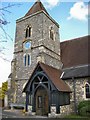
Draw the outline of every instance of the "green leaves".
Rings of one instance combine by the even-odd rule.
[[[4,99],[6,91],[7,91],[8,87],[8,82],[4,82],[3,84],[2,82],[2,88],[0,88],[0,99]]]

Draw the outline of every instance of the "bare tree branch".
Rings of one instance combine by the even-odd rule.
[[[13,40],[10,35],[6,32],[2,26],[0,26],[5,34],[7,40],[8,38],[9,37],[13,42]]]
[[[6,6],[2,8],[0,8],[0,10],[4,10],[8,8],[10,8],[14,6],[19,6],[23,4],[18,3],[20,4],[9,4]]]
[[[0,44],[3,43],[9,42],[7,41],[9,40],[13,41],[13,39],[8,33],[5,29],[4,26],[5,26],[11,22],[6,20],[8,19],[4,18],[6,17],[6,13],[11,14],[12,12],[8,9],[15,6],[19,7],[19,6],[23,4],[8,4],[8,5],[4,7],[0,7],[0,30],[1,28],[0,35]],[[7,51],[8,49],[2,46],[0,46],[0,58],[4,60],[4,61],[11,62],[5,57],[4,57],[6,49]]]

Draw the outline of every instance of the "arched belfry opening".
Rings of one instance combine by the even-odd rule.
[[[47,115],[52,112],[52,107],[54,106],[56,110],[56,113],[59,114],[60,112],[60,106],[65,105],[71,104],[70,103],[70,94],[71,90],[70,89],[66,83],[60,79],[60,70],[54,68],[43,63],[41,63],[39,62],[34,70],[32,74],[23,91],[24,92],[26,93],[26,111],[29,111],[29,107],[30,105],[32,109],[31,112],[33,112],[37,115]]]

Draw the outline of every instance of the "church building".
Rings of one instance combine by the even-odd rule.
[[[90,74],[88,70],[89,68],[88,49],[90,46],[88,42],[90,36],[86,36],[68,41],[60,42],[59,29],[59,25],[49,14],[43,5],[39,0],[37,0],[27,13],[21,18],[17,20],[16,21],[16,31],[14,47],[14,57],[11,63],[11,74],[9,75],[8,86],[8,93],[7,91],[8,99],[8,105],[15,104],[21,105],[25,105],[25,110],[29,112],[33,113],[37,115],[66,114],[72,113],[73,112],[77,112],[77,106],[78,104],[81,100],[90,99],[90,79],[89,81]]]

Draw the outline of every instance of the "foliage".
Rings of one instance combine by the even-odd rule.
[[[87,117],[82,116],[78,115],[75,115],[74,114],[70,115],[64,116],[64,118],[69,118],[70,119],[71,117],[71,120],[74,118],[77,118],[79,120],[79,118],[89,118]]]
[[[86,100],[88,101],[81,101],[78,106],[78,112],[80,115],[85,116],[90,115],[90,100]]]
[[[90,104],[89,106],[85,106],[80,109],[80,115],[85,116],[90,116]]]
[[[7,91],[8,87],[8,82],[7,81],[3,83],[2,84],[2,88],[0,88],[0,99],[4,99],[6,91]]]

